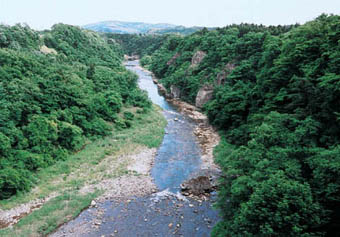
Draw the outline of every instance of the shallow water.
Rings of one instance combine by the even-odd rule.
[[[85,210],[78,217],[62,226],[53,236],[121,236],[125,237],[146,236],[209,236],[212,228],[219,218],[217,211],[212,208],[212,200],[216,199],[213,192],[211,199],[207,201],[196,201],[189,198],[185,198],[179,194],[180,184],[192,174],[199,170],[201,162],[199,145],[193,133],[194,123],[188,118],[178,113],[175,108],[165,100],[163,96],[159,95],[157,87],[153,82],[150,74],[140,68],[138,61],[131,61],[126,64],[127,69],[133,71],[138,75],[139,79],[138,83],[141,89],[146,90],[153,103],[158,105],[163,108],[165,117],[168,122],[165,132],[166,132],[162,143],[158,150],[154,165],[151,172],[154,181],[160,191],[147,197],[131,198],[121,202],[110,200],[103,203],[98,203],[96,207]]]
[[[178,113],[174,107],[165,100],[163,96],[159,95],[157,87],[153,82],[150,73],[143,70],[138,66],[138,61],[131,61],[126,64],[127,68],[137,74],[139,78],[138,83],[140,88],[147,91],[149,96],[153,103],[159,105],[164,111],[163,113],[168,122],[165,135],[162,143],[158,150],[154,166],[151,173],[157,186],[161,190],[168,189],[174,192],[179,191],[180,184],[189,177],[189,175],[198,170],[201,164],[200,153],[200,149],[195,135],[193,134],[194,124],[190,119]]]

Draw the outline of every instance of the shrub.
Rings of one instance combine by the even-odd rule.
[[[18,169],[7,167],[5,168],[0,170],[0,199],[5,199],[10,197],[15,194],[19,191],[28,191],[32,184],[30,180],[29,173],[24,169]]]

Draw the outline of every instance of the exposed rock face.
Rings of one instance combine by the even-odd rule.
[[[180,98],[181,91],[180,90],[177,86],[171,85],[170,89],[171,93],[171,97],[176,99],[179,98]]]
[[[235,67],[235,64],[229,63],[228,64],[227,63],[225,67],[217,76],[217,85],[219,85],[223,84],[228,75],[230,74]]]
[[[196,107],[201,108],[202,108],[204,104],[211,100],[212,96],[213,96],[213,92],[214,90],[212,85],[205,85],[198,91],[195,102]]]
[[[180,58],[180,54],[178,53],[176,53],[167,63],[168,66],[172,65],[176,60],[179,56]]]
[[[166,88],[161,84],[159,82],[157,85],[159,93],[164,96],[167,97],[168,97]]]
[[[196,66],[200,64],[206,55],[206,53],[202,51],[197,51],[192,58],[191,66]]]
[[[42,47],[41,45],[40,52],[41,52],[45,54],[53,54],[57,55],[57,51],[55,49],[51,48],[49,48],[45,45],[43,45]]]

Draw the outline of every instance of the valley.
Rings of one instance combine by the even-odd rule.
[[[340,16],[322,14],[314,19],[303,24],[269,26],[243,23],[217,28],[198,28],[193,30],[168,24],[125,23],[120,21],[96,23],[83,28],[64,24],[56,24],[50,30],[36,31],[26,25],[0,26],[0,236],[277,236],[339,236],[340,178],[340,86]]]
[[[147,91],[152,102],[163,109],[163,113],[167,121],[163,142],[157,150],[152,166],[147,171],[158,189],[151,194],[138,196],[136,193],[126,197],[122,200],[117,200],[113,198],[99,202],[79,215],[76,219],[63,226],[55,233],[51,235],[55,237],[68,235],[81,236],[177,236],[209,236],[212,228],[218,219],[218,214],[212,207],[215,193],[210,197],[211,190],[206,193],[204,189],[200,190],[195,196],[186,197],[181,194],[181,184],[188,179],[204,175],[208,177],[219,174],[216,167],[210,167],[202,164],[200,148],[196,137],[193,132],[195,125],[188,117],[179,113],[176,108],[158,93],[157,87],[153,82],[150,74],[138,66],[138,61],[129,61],[126,65],[128,69],[134,71],[139,77],[139,84],[140,88]]]

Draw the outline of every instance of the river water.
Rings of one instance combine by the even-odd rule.
[[[125,65],[128,69],[136,73],[139,77],[138,83],[140,88],[147,91],[150,99],[153,103],[158,105],[163,109],[163,113],[168,122],[165,135],[162,143],[158,150],[154,166],[151,173],[154,180],[160,191],[161,190],[167,189],[172,192],[176,192],[179,191],[180,184],[189,177],[189,175],[193,173],[199,169],[201,164],[200,153],[200,149],[195,135],[193,134],[194,124],[190,119],[178,113],[174,107],[165,100],[163,96],[159,95],[157,87],[153,82],[149,72],[144,71],[139,67],[138,61],[130,61]]]
[[[217,211],[212,208],[212,201],[197,201],[189,198],[185,198],[179,194],[180,184],[200,169],[201,161],[200,148],[193,131],[195,125],[193,121],[181,114],[158,93],[157,87],[153,82],[150,73],[141,68],[138,61],[130,61],[125,64],[126,68],[137,74],[139,87],[147,92],[153,103],[158,105],[163,109],[163,113],[168,122],[163,141],[158,150],[154,165],[151,171],[151,174],[160,192],[147,197],[135,198],[131,198],[128,203],[109,200],[103,203],[98,204],[96,208],[90,208],[84,211],[76,218],[62,227],[63,231],[57,231],[63,236],[98,236],[128,236],[126,237],[142,236],[210,236],[211,229],[218,220],[218,216]],[[101,224],[80,235],[76,231],[71,233],[64,230],[70,230],[74,231],[74,227],[83,223],[93,223],[96,217],[95,213],[96,209],[102,210]]]

